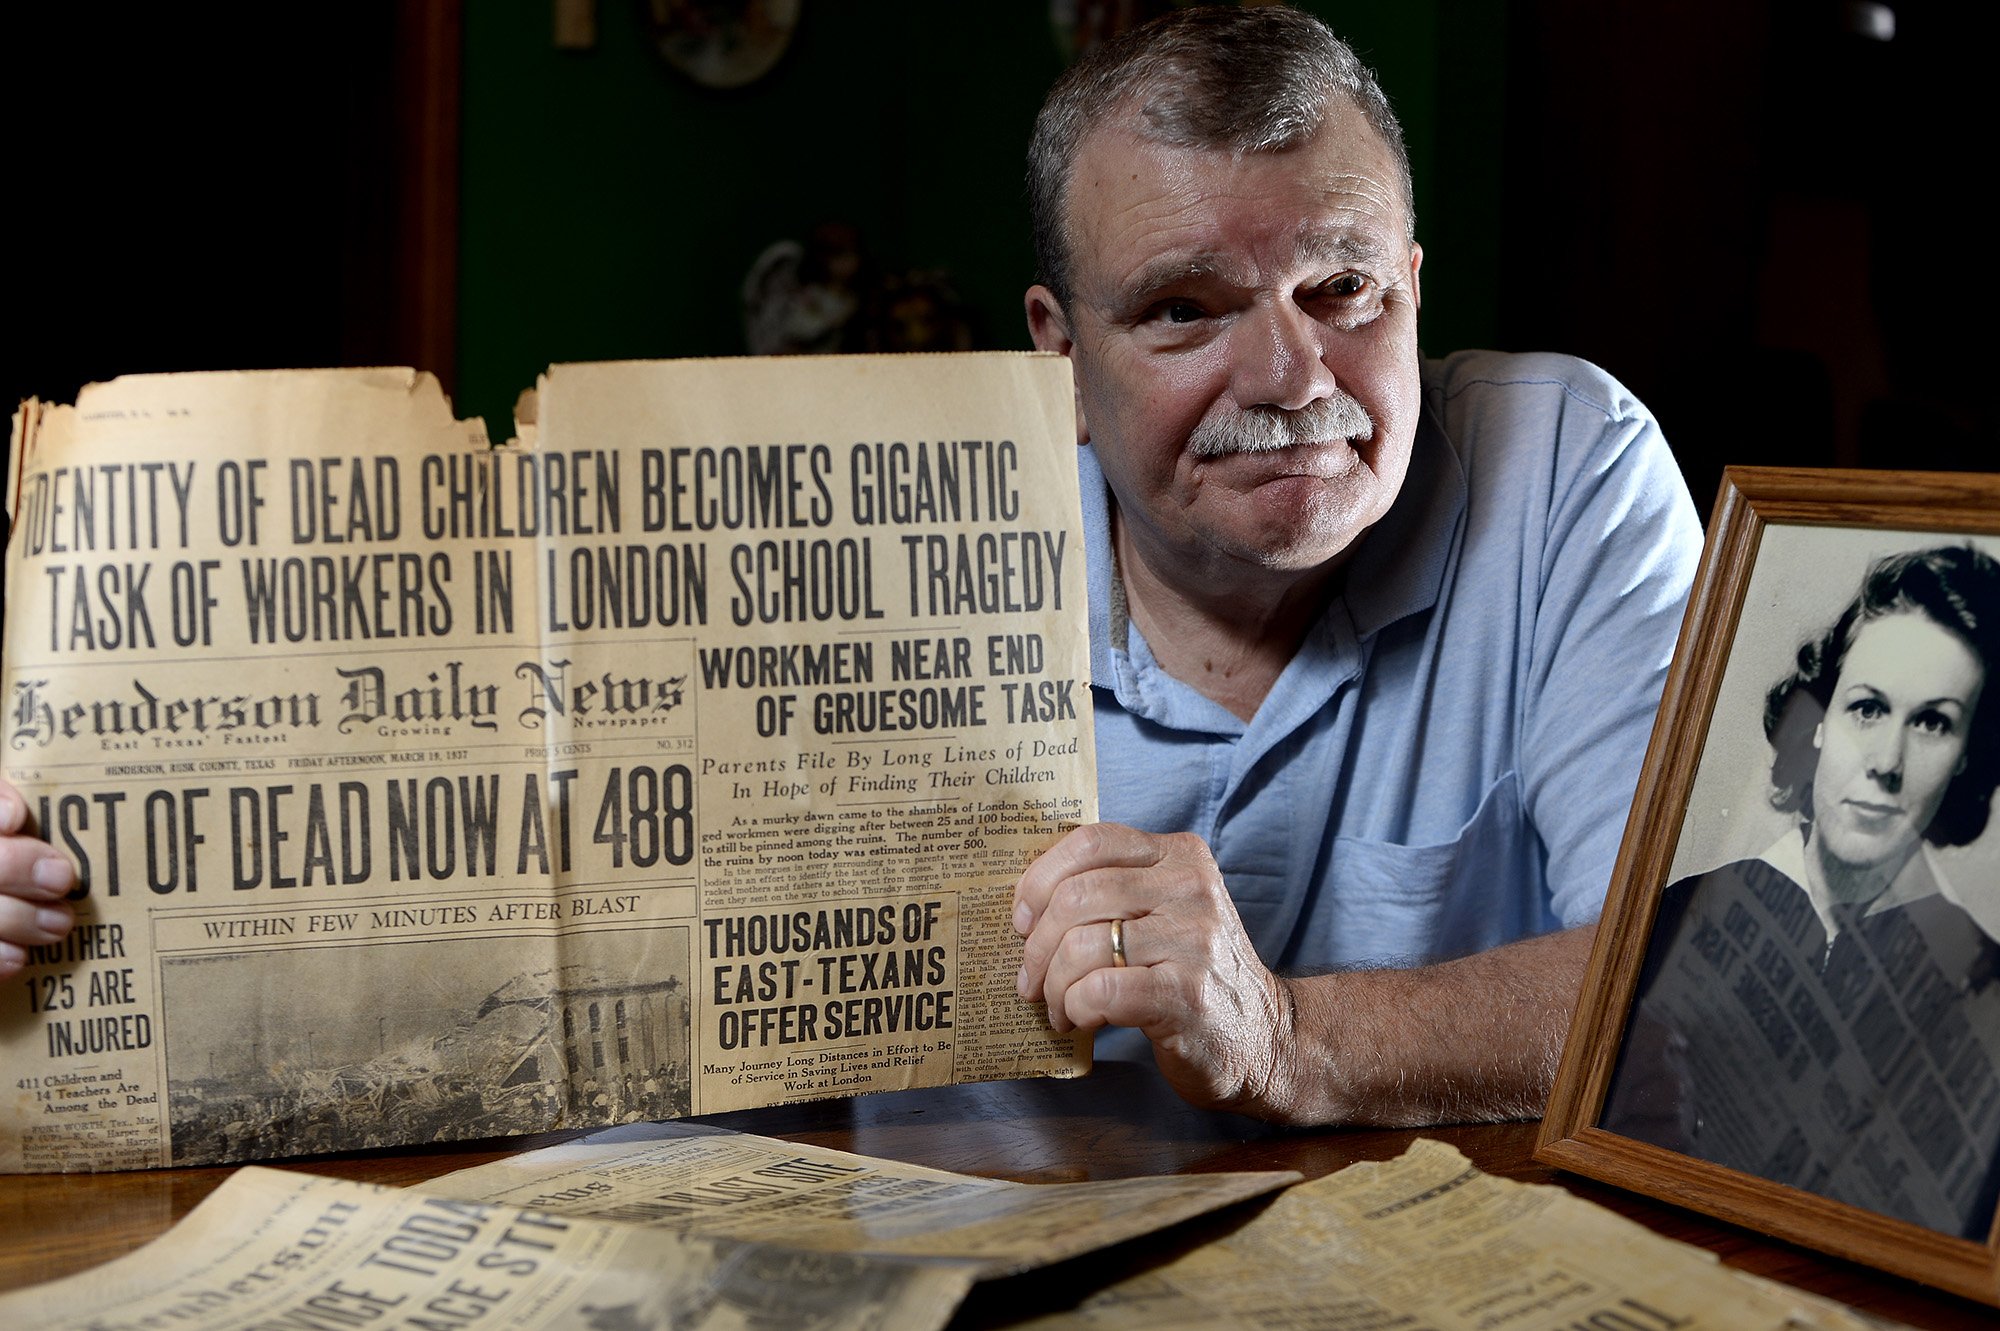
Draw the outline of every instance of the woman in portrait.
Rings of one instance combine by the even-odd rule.
[[[1794,823],[1765,853],[1672,883],[1663,893],[1601,1123],[1605,1129],[1945,1232],[1985,1239],[2000,1189],[2000,1094],[1992,1053],[2000,1032],[1999,950],[1962,905],[1932,849],[1970,844],[1984,832],[2000,767],[2000,693],[1982,701],[1992,664],[2000,661],[2000,563],[1968,546],[1946,546],[1898,554],[1876,562],[1836,623],[1798,649],[1795,669],[1768,691],[1762,725],[1772,748],[1770,804]]]

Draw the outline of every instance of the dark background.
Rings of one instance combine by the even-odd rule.
[[[963,301],[977,346],[1025,347],[1018,297],[1031,276],[1020,162],[1034,108],[1064,59],[1044,0],[806,0],[792,45],[766,78],[730,92],[699,88],[656,56],[643,0],[596,0],[594,45],[557,50],[552,0],[360,0],[335,6],[11,6],[1,23],[9,239],[0,396],[71,399],[83,383],[139,370],[413,362],[438,373],[466,413],[505,437],[514,395],[551,361],[740,353],[740,289],[748,265],[772,242],[841,222],[883,271],[940,270]],[[1985,470],[1996,427],[1978,369],[1996,289],[1970,196],[1988,170],[1990,21],[1981,8],[1915,0],[1710,0],[1618,6],[1595,0],[1307,3],[1376,66],[1407,127],[1426,251],[1423,341],[1431,354],[1472,346],[1568,350],[1605,364],[1656,408],[1704,510],[1723,464],[1756,462]],[[1886,14],[1892,40],[1858,33]]]

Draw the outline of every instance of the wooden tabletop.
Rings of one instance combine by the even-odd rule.
[[[1525,1123],[1408,1130],[1296,1131],[1192,1109],[1171,1095],[1149,1066],[1110,1063],[1077,1082],[1031,1081],[921,1090],[710,1116],[701,1122],[970,1174],[1030,1182],[1061,1182],[1175,1172],[1292,1169],[1314,1178],[1358,1161],[1392,1158],[1418,1136],[1442,1138],[1490,1173],[1527,1182],[1555,1183],[1670,1237],[1711,1249],[1730,1265],[1841,1300],[1864,1311],[1927,1328],[1991,1328],[2000,1322],[1994,1310],[1538,1165],[1531,1158],[1537,1125]],[[229,1166],[81,1175],[14,1176],[0,1180],[0,1291],[84,1270],[134,1249],[169,1228],[229,1175]],[[549,1133],[524,1138],[299,1159],[280,1167],[395,1185],[415,1184],[438,1174],[570,1139],[576,1133]],[[1073,1296],[1078,1283],[1101,1278],[1101,1268],[1085,1257],[1058,1270],[980,1286],[960,1320],[968,1327],[1003,1323],[1015,1310]]]

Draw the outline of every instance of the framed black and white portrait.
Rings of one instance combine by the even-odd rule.
[[[1995,1230],[2000,1204],[2000,829],[1990,815],[2000,775],[2000,478],[1938,474],[1736,469],[1727,474],[1537,1155],[1546,1161],[1991,1302],[2000,1302]]]

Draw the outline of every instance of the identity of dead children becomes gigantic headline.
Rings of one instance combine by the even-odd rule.
[[[92,387],[73,409],[29,404],[15,426],[17,501],[8,568],[5,763],[49,836],[83,871],[78,943],[37,951],[26,982],[0,999],[0,1049],[32,1075],[114,1070],[152,1109],[91,1095],[81,1112],[31,1097],[0,1131],[0,1167],[102,1167],[88,1134],[111,1121],[143,1127],[117,1160],[180,1161],[710,1110],[873,1087],[1079,1070],[1086,1057],[1000,983],[964,984],[971,957],[1000,957],[1012,875],[1065,828],[1094,815],[1083,589],[1066,365],[1037,356],[565,365],[544,379],[531,437],[491,451],[424,377],[400,370],[156,376]],[[803,908],[826,915],[826,938],[769,933],[761,956],[749,933]],[[771,1081],[765,1047],[798,1048],[816,1072]],[[322,983],[343,996],[330,1011],[287,1000]]]
[[[190,551],[198,462],[82,463],[28,476],[17,514],[21,558],[40,559],[54,612],[46,623],[49,653],[140,647],[213,645],[221,582],[240,576],[244,628],[251,643],[350,642],[448,636],[460,625],[451,555],[442,549],[263,556],[274,505],[290,517],[281,539],[291,547],[394,544],[404,538],[405,458],[225,459],[213,466],[219,544],[259,555],[173,561],[166,569],[171,611],[159,606],[158,551]],[[710,623],[710,545],[696,541],[582,545],[581,538],[625,535],[625,455],[580,448],[566,454],[428,455],[413,460],[415,529],[427,545],[464,540],[561,539],[566,549],[544,549],[543,627],[547,632]],[[849,511],[841,516],[834,501],[835,451],[827,444],[637,450],[639,530],[646,535],[726,532],[1015,523],[1021,518],[1019,447],[1010,439],[852,445],[847,461]],[[897,533],[910,618],[1028,613],[1060,606],[1069,531],[1031,528],[972,532]],[[724,550],[727,619],[734,624],[879,620],[874,540],[860,537],[743,540]],[[514,549],[474,549],[470,603],[475,634],[512,633],[515,619]]]

